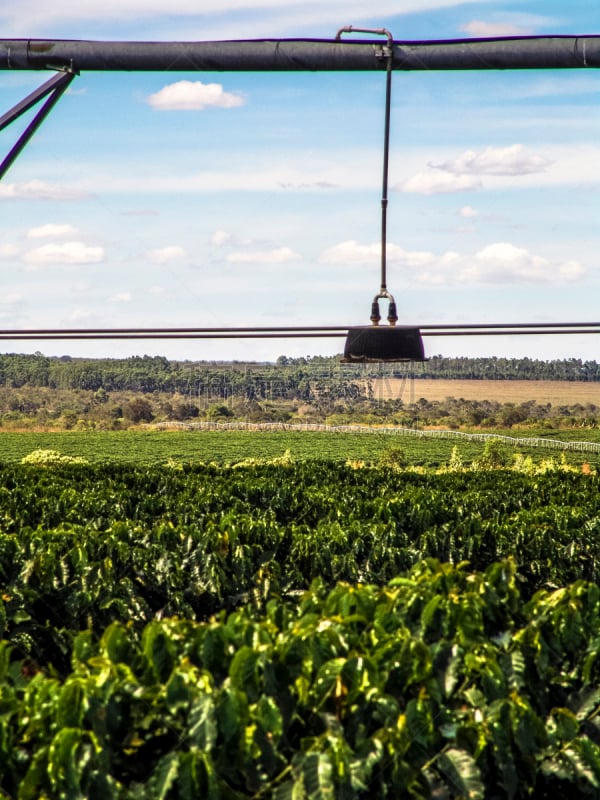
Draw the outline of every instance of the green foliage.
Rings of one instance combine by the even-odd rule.
[[[400,447],[388,447],[381,455],[380,462],[382,466],[397,467],[395,468],[406,466],[408,462],[408,458],[404,449]]]
[[[433,356],[425,363],[399,373],[394,365],[342,365],[337,357],[292,359],[283,357],[275,364],[172,362],[160,357],[113,359],[47,358],[40,353],[32,355],[0,355],[0,425],[15,427],[110,430],[155,420],[187,421],[206,413],[211,420],[233,417],[243,421],[326,421],[333,423],[387,424],[456,427],[510,428],[515,425],[532,427],[598,430],[598,404],[574,393],[568,405],[546,403],[546,395],[532,386],[531,398],[519,404],[502,400],[510,395],[510,379],[587,382],[600,380],[600,365],[573,359],[545,363],[528,359],[452,359]],[[468,399],[447,396],[442,400],[406,399],[415,393],[404,385],[413,378],[464,379],[494,379],[503,390],[492,398]],[[374,381],[402,378],[403,387],[396,398],[383,400],[375,390]]]
[[[38,449],[25,456],[21,459],[21,463],[24,464],[47,466],[62,464],[88,464],[88,460],[80,456],[74,456],[64,455],[55,450]]]
[[[78,431],[63,433],[23,433],[3,432],[1,437],[0,462],[6,464],[18,462],[34,449],[50,449],[99,464],[110,462],[149,466],[163,464],[169,459],[192,464],[210,463],[231,464],[250,458],[273,459],[289,450],[296,461],[323,460],[345,462],[354,460],[377,465],[386,449],[400,445],[411,466],[440,466],[449,464],[455,444],[454,440],[411,436],[399,437],[379,433],[329,432],[296,430],[262,431],[227,430],[177,431],[136,430],[122,431]],[[460,443],[460,456],[464,466],[469,466],[480,458],[484,445],[479,441],[465,441]],[[588,463],[593,468],[600,468],[600,454],[569,452],[569,463],[574,466]],[[544,456],[544,451],[519,445],[519,451],[523,458],[531,457],[536,466]],[[586,438],[593,440],[594,431],[586,431]]]
[[[234,415],[231,409],[227,406],[223,404],[217,403],[209,406],[206,413],[207,418],[214,420],[225,419],[233,417]]]
[[[458,471],[462,470],[464,466],[463,461],[457,446],[453,446],[452,450],[448,465],[449,470],[454,471]]]
[[[505,444],[499,439],[486,439],[481,457],[476,464],[483,468],[494,468],[507,466],[510,462],[511,456]]]
[[[133,423],[146,422],[150,422],[153,420],[154,416],[150,402],[143,398],[137,397],[133,399],[126,405],[124,413],[126,418],[131,420]]]
[[[121,359],[52,358],[37,352],[33,355],[17,354],[0,354],[0,382],[13,387],[58,387],[97,391],[101,389],[113,391],[126,389],[147,392],[162,391],[187,392],[190,382],[190,364],[170,360],[163,357],[137,356]],[[542,360],[509,358],[451,358],[433,355],[418,370],[418,376],[428,378],[474,379],[600,381],[600,363],[592,360],[583,362],[579,359]],[[289,358],[282,354],[274,365],[264,365],[263,376],[281,379],[282,368],[286,368],[285,379],[293,388],[305,378],[322,377],[324,373],[334,377],[340,370],[339,357]],[[243,381],[247,365],[239,362],[216,369],[213,364],[196,363],[193,375],[198,380],[225,376],[238,379],[244,392],[248,383]],[[374,365],[371,373],[361,368],[361,374],[377,374],[381,365]]]
[[[111,465],[104,467],[42,459],[52,469],[39,469],[37,462],[0,469],[0,578],[6,605],[7,636],[23,655],[58,665],[66,660],[72,633],[90,627],[97,635],[114,619],[142,626],[158,615],[182,614],[198,620],[251,599],[260,608],[272,596],[284,597],[307,588],[316,576],[331,586],[338,580],[383,583],[427,557],[458,563],[468,560],[475,569],[484,569],[499,558],[512,556],[518,565],[523,592],[530,597],[537,589],[564,585],[579,579],[600,580],[599,497],[597,476],[557,471],[531,475],[503,470],[425,474],[395,470],[359,469],[326,462],[297,463],[287,454],[277,460],[229,468],[213,466],[194,467],[176,462],[150,469]]]
[[[600,497],[598,476],[555,469],[539,474],[498,469],[420,474],[400,469],[360,469],[325,461],[298,462],[288,455],[276,462],[230,467],[174,463],[154,468],[53,462],[50,470],[29,463],[0,467],[0,791],[14,798],[257,798],[498,798],[590,797],[600,793]]]
[[[600,749],[596,743],[600,693],[594,686],[600,652],[600,589],[583,581],[558,592],[543,592],[523,604],[513,562],[499,562],[480,574],[429,559],[383,587],[341,584],[329,591],[318,581],[295,603],[269,602],[262,613],[248,606],[204,623],[175,619],[150,622],[139,634],[126,624],[112,624],[96,644],[84,633],[75,644],[72,669],[62,680],[40,672],[25,682],[19,676],[24,662],[3,660],[2,788],[20,798],[48,797],[279,798],[422,798],[435,796],[479,798],[592,797],[600,785]],[[565,638],[569,626],[580,630],[575,639]]]

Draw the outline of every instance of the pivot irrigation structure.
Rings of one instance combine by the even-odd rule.
[[[0,331],[0,339],[106,339],[346,337],[345,361],[416,360],[424,359],[421,336],[600,333],[600,322],[572,322],[507,324],[421,325],[417,328],[396,327],[397,316],[393,297],[387,292],[385,261],[390,88],[393,71],[573,69],[600,68],[600,35],[565,36],[561,35],[427,41],[397,41],[386,29],[362,29],[349,26],[340,29],[333,39],[271,39],[191,42],[95,41],[48,39],[0,39],[0,70],[31,70],[54,73],[48,80],[0,117],[0,131],[37,105],[42,104],[7,155],[0,161],[0,181],[77,75],[85,71],[131,72],[136,71],[190,72],[241,71],[383,71],[387,78],[382,205],[381,287],[372,304],[371,327],[355,328],[348,326],[238,328],[7,329]],[[378,299],[389,300],[388,326],[379,327]],[[364,38],[350,40],[342,35],[360,33]]]

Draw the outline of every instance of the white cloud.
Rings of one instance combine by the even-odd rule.
[[[4,184],[0,183],[0,199],[46,200],[61,201],[69,201],[85,199],[90,196],[87,192],[72,187],[48,183],[38,180],[33,180],[19,184]]]
[[[184,248],[180,246],[173,245],[148,251],[146,254],[147,259],[153,263],[158,264],[165,264],[183,257],[187,254]]]
[[[312,191],[317,190],[325,190],[339,188],[339,184],[332,183],[324,180],[319,180],[310,182],[304,181],[295,183],[289,182],[280,182],[280,189],[299,191],[306,190]]]
[[[428,195],[443,193],[450,193],[475,190],[481,188],[481,183],[477,178],[466,175],[458,175],[436,169],[436,171],[426,172],[420,172],[408,179],[395,185],[394,190],[407,193],[414,193]]]
[[[332,163],[330,156],[329,163],[315,166],[305,162],[300,168],[290,163],[290,156],[277,156],[277,161],[271,156],[263,161],[254,153],[247,154],[241,150],[229,154],[228,164],[221,169],[196,172],[187,171],[180,174],[169,173],[165,170],[146,175],[138,174],[108,175],[100,171],[94,176],[93,189],[99,194],[105,191],[122,193],[132,191],[148,194],[155,193],[178,193],[246,191],[259,192],[308,191],[323,192],[325,184],[344,188],[371,187],[379,185],[379,178],[363,171],[354,170],[345,163]],[[306,180],[307,172],[324,177],[310,182]]]
[[[195,38],[209,38],[217,36],[242,38],[251,34],[262,36],[306,32],[307,27],[333,35],[339,23],[350,19],[354,24],[372,19],[373,7],[362,0],[330,0],[326,5],[320,0],[305,0],[301,5],[295,0],[218,0],[171,0],[166,8],[164,0],[88,0],[84,3],[75,4],[70,0],[55,0],[51,3],[34,0],[22,0],[18,3],[5,3],[0,9],[0,26],[5,37],[47,35],[50,28],[56,37],[69,26],[76,26],[79,31],[91,31],[96,27],[116,22],[135,25],[137,29],[152,23],[156,26],[156,39],[177,34],[180,39],[189,39],[191,28],[203,33]],[[463,0],[379,0],[377,8],[378,19],[396,15],[464,5]],[[78,37],[91,36],[81,32]]]
[[[15,257],[19,252],[18,248],[14,245],[8,243],[4,244],[0,244],[0,259],[11,259]]]
[[[533,254],[524,248],[520,248],[505,242],[490,244],[477,252],[471,262],[462,268],[460,275],[460,281],[472,280],[481,283],[557,283],[568,282],[582,278],[586,269],[576,261],[553,263],[544,257]]]
[[[329,248],[322,252],[318,259],[319,263],[328,264],[357,265],[368,265],[378,263],[381,253],[381,243],[361,244],[354,240],[347,240]],[[411,267],[421,267],[435,262],[435,255],[426,251],[408,251],[393,243],[387,243],[386,254],[388,263],[396,263],[400,265]]]
[[[231,234],[223,230],[217,230],[211,235],[210,240],[210,244],[219,247],[223,246],[231,242],[232,238]]]
[[[375,148],[351,147],[332,154],[327,152],[294,151],[293,160],[283,152],[258,151],[241,146],[227,153],[227,159],[211,170],[190,171],[188,163],[174,171],[156,161],[156,169],[149,172],[142,169],[114,171],[98,165],[87,173],[85,186],[93,196],[134,194],[145,197],[148,203],[153,195],[239,192],[280,193],[290,186],[306,189],[308,176],[313,190],[320,195],[327,190],[318,188],[324,181],[337,186],[344,191],[380,191],[380,152]],[[411,170],[391,177],[390,188],[402,192],[414,192],[430,195],[479,189],[493,180],[493,189],[517,188],[515,175],[455,175],[427,165],[434,159],[436,164],[458,162],[462,153],[455,148],[444,147],[432,152],[431,146],[416,145],[391,160],[393,169],[405,169],[404,164],[418,174],[411,176]],[[550,164],[546,170],[518,175],[518,189],[536,186],[596,185],[600,180],[600,145],[594,142],[569,141],[562,143],[545,145],[544,154]],[[541,128],[550,123],[546,118],[538,120]],[[231,239],[227,244],[232,247],[238,244]],[[357,170],[354,164],[368,165]],[[204,237],[210,241],[210,231]]]
[[[492,176],[496,178],[510,178],[544,174],[557,162],[529,151],[520,143],[505,147],[488,147],[480,151],[468,150],[457,156],[440,162],[429,162],[427,171],[421,171],[409,178],[396,184],[393,188],[398,191],[428,195],[476,190],[482,188],[481,176]],[[571,177],[575,174],[571,170]]]
[[[374,244],[365,245],[359,243],[355,240],[347,240],[331,247],[322,252],[318,259],[319,263],[330,264],[339,264],[358,265],[376,263],[380,253],[380,245]]]
[[[261,264],[279,264],[301,259],[300,255],[296,253],[288,247],[281,247],[266,251],[258,251],[236,252],[228,254],[226,258],[227,262],[232,263]]]
[[[442,256],[433,272],[422,276],[416,276],[417,280],[428,283],[507,285],[513,284],[546,285],[561,285],[578,281],[584,277],[587,270],[577,261],[555,262],[507,242],[498,242],[486,246],[471,256],[465,255],[456,256],[445,264]]]
[[[58,237],[71,236],[77,233],[77,229],[69,224],[52,224],[50,223],[30,229],[27,233],[27,237],[32,239]]]
[[[152,286],[147,290],[149,294],[159,297],[165,295],[166,293],[166,289],[161,286],[155,285],[153,286]]]
[[[91,246],[79,241],[70,241],[59,244],[50,243],[31,250],[24,254],[23,261],[31,271],[40,268],[52,265],[79,265],[100,263],[104,258],[104,249],[99,246]]]
[[[0,306],[12,306],[17,304],[21,302],[23,298],[21,294],[14,292],[9,293],[0,295]]]
[[[387,243],[388,264],[410,271],[410,282],[426,285],[497,284],[547,284],[561,285],[581,280],[587,272],[578,261],[554,262],[507,242],[491,243],[474,254],[463,254],[453,251],[447,251],[439,255],[428,251],[408,251],[393,243]],[[352,239],[338,244],[324,251],[319,258],[320,263],[350,266],[376,266],[380,253],[379,244],[360,244]]]
[[[156,110],[203,110],[210,107],[225,108],[233,108],[244,104],[244,100],[240,95],[224,91],[222,85],[214,83],[207,84],[197,81],[182,80],[166,86],[156,93],[151,95],[147,99],[148,104]]]
[[[247,248],[251,246],[258,246],[256,241],[251,238],[240,236],[221,229],[214,232],[209,239],[209,244],[215,247],[240,248]]]
[[[586,273],[585,267],[577,261],[573,260],[570,260],[559,265],[559,271],[561,278],[567,282],[576,281],[584,277]]]
[[[69,314],[68,319],[73,322],[76,322],[86,320],[86,321],[95,318],[91,311],[84,309],[79,308],[74,310]]]
[[[547,279],[550,264],[545,258],[534,255],[524,248],[519,248],[509,243],[501,242],[488,245],[477,252],[470,262],[462,266],[459,276],[460,281],[471,281],[479,283],[496,283],[542,281]]]
[[[469,150],[454,159],[437,164],[431,162],[429,166],[454,175],[478,175],[515,176],[543,172],[552,162],[546,158],[529,152],[520,144],[516,144],[506,147],[489,147],[480,152]]]
[[[458,212],[458,215],[463,218],[470,219],[475,218],[479,216],[479,212],[471,206],[467,205],[461,208]]]
[[[511,36],[524,36],[532,33],[533,31],[522,27],[507,23],[490,23],[479,20],[473,20],[459,29],[476,38],[487,38]]]
[[[122,303],[126,303],[131,302],[132,298],[132,294],[129,292],[120,292],[110,297],[110,302]]]

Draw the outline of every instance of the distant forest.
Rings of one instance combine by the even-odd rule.
[[[289,358],[281,355],[275,363],[239,362],[183,362],[148,356],[119,359],[90,359],[13,354],[0,356],[0,429],[70,430],[75,429],[119,430],[138,424],[203,420],[255,422],[324,422],[328,424],[392,424],[406,427],[423,426],[506,428],[515,425],[548,428],[599,427],[598,405],[584,401],[570,405],[548,403],[543,392],[533,388],[530,399],[520,404],[501,400],[505,393],[487,390],[487,396],[474,401],[449,397],[439,401],[390,399],[384,400],[376,395],[374,378],[396,377],[407,379],[412,386],[420,379],[496,380],[504,390],[511,379],[600,382],[600,365],[573,359],[546,362],[527,359],[433,357],[423,364],[342,364],[338,357]]]
[[[234,394],[251,395],[262,381],[283,381],[288,392],[301,396],[308,383],[321,378],[356,378],[375,377],[383,369],[378,365],[344,365],[335,357],[289,358],[281,355],[275,363],[211,362],[171,361],[163,357],[138,356],[122,359],[90,359],[66,357],[48,357],[38,353],[33,355],[15,354],[0,355],[0,386],[13,388],[44,387],[51,389],[122,391],[141,393],[164,392],[185,394],[202,383],[212,384],[225,383]],[[423,363],[387,365],[383,368],[388,375],[435,379],[600,381],[600,364],[595,361],[583,361],[575,358],[547,361],[530,359],[488,358],[448,358],[437,355]]]

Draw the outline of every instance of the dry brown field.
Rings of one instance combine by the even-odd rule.
[[[373,381],[374,396],[379,399],[399,399],[408,404],[423,398],[429,401],[442,401],[448,398],[483,401],[488,400],[504,403],[512,402],[518,404],[532,400],[540,404],[550,403],[554,406],[570,405],[591,403],[600,406],[600,382],[539,381],[465,380],[440,380],[411,378],[380,378]]]

